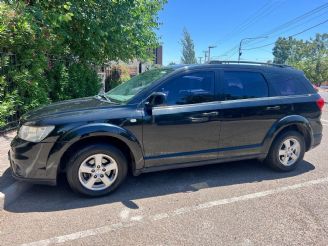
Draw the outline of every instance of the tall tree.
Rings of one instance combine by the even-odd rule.
[[[315,38],[305,42],[298,46],[298,53],[300,53],[299,57],[292,57],[288,59],[288,64],[292,65],[304,71],[307,77],[314,83],[320,86],[323,81],[328,81],[328,33],[323,34],[316,34]]]
[[[54,1],[36,0],[0,0],[0,67],[6,67],[6,69],[0,69],[0,128],[8,118],[8,115],[19,114],[45,103],[65,99],[93,95],[99,91],[99,80],[94,67],[100,65],[109,60],[120,60],[127,61],[134,58],[145,60],[152,58],[151,50],[159,45],[155,30],[159,27],[157,14],[167,0],[58,0]]]
[[[194,43],[189,32],[188,32],[186,28],[184,28],[183,31],[183,37],[181,41],[182,45],[182,52],[181,63],[186,64],[196,64],[197,62],[196,55],[195,57]]]
[[[273,49],[274,61],[274,63],[283,64],[286,62],[289,57],[291,53],[292,42],[292,38],[289,38],[279,37],[277,41],[276,40],[275,45]]]
[[[276,63],[286,63],[304,71],[307,77],[314,83],[320,85],[324,81],[328,81],[328,32],[323,34],[316,34],[315,38],[311,38],[309,41],[298,40],[291,37],[287,38],[278,38],[273,49],[274,61]]]

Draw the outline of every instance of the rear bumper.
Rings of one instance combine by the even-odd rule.
[[[53,143],[33,143],[29,142],[16,138],[11,142],[11,148],[8,153],[8,157],[10,164],[12,172],[12,176],[16,179],[21,181],[34,183],[37,184],[56,185],[56,177],[49,176],[47,172],[47,163],[48,155]]]
[[[321,143],[322,137],[322,133],[318,133],[320,134],[315,134],[313,135],[313,139],[312,143],[311,148],[312,149],[316,147]]]

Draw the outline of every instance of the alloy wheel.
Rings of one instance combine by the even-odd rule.
[[[85,188],[89,190],[96,191],[103,190],[111,186],[115,181],[117,177],[118,173],[118,166],[115,160],[111,157],[107,155],[103,154],[96,154],[90,156],[83,161],[80,166],[78,172],[80,182]]]
[[[281,145],[279,149],[278,158],[279,156],[279,161],[285,166],[290,166],[294,164],[299,158],[301,151],[301,146],[298,140],[294,138],[287,138]]]

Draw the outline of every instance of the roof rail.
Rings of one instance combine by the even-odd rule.
[[[211,60],[213,61],[209,61],[208,64],[246,64],[263,65],[270,66],[283,67],[281,68],[287,67],[291,68],[291,66],[283,64],[269,63],[260,62],[244,61],[225,61],[215,60]]]

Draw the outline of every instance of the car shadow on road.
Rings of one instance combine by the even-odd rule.
[[[10,169],[9,168],[7,169],[1,174],[0,179],[0,192],[1,192],[7,188],[8,187],[15,182],[14,178],[12,177]]]
[[[301,162],[297,169],[286,173],[277,172],[273,171],[258,161],[253,160],[246,161],[227,163],[166,171],[144,174],[137,177],[129,176],[123,185],[113,193],[107,196],[98,198],[90,198],[82,197],[72,192],[64,178],[61,176],[58,187],[54,187],[35,185],[17,200],[6,208],[7,211],[18,213],[35,212],[45,212],[67,210],[113,203],[120,202],[130,209],[138,209],[138,205],[134,201],[145,198],[162,196],[177,193],[194,192],[198,190],[197,185],[193,184],[206,183],[207,188],[218,187],[259,182],[269,180],[281,179],[300,175],[315,169],[314,165],[306,161]]]

